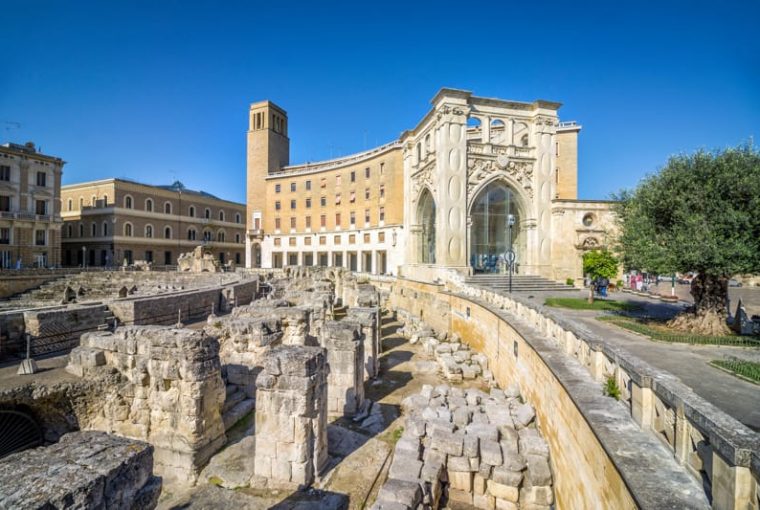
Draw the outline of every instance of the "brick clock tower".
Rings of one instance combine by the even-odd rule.
[[[246,225],[247,229],[246,242],[246,267],[261,267],[261,241],[265,232],[266,196],[265,177],[289,164],[289,145],[287,112],[268,100],[251,104],[249,114],[249,129],[247,135],[247,160]]]

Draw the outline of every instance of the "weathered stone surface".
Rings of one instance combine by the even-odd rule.
[[[340,321],[326,321],[322,328],[320,343],[326,350],[329,368],[328,383],[328,415],[333,416],[353,416],[364,402],[364,349],[363,336],[360,326],[352,322]]]
[[[412,481],[388,479],[378,493],[378,502],[385,503],[399,503],[405,505],[409,508],[415,508],[421,502],[422,496],[422,492],[419,483]]]
[[[41,447],[8,456],[0,461],[0,507],[10,509],[67,508],[150,509],[156,506],[161,489],[161,480],[153,476],[153,448],[145,443],[103,433],[90,431],[67,434],[59,442],[47,447]]]

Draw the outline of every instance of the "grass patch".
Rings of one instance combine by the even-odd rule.
[[[613,398],[616,400],[620,400],[621,396],[621,391],[619,387],[615,378],[611,376],[606,378],[604,390],[605,395]]]
[[[404,431],[404,427],[399,427],[394,430],[391,435],[391,439],[394,443],[399,441],[402,436]]]
[[[729,359],[715,360],[711,361],[710,364],[727,371],[743,379],[747,380],[756,384],[760,384],[760,363],[732,358],[728,358]]]
[[[223,482],[223,480],[217,477],[213,476],[212,476],[208,478],[208,483],[214,485],[221,487]]]
[[[640,309],[640,306],[632,303],[610,300],[595,299],[593,303],[589,303],[586,298],[547,298],[544,303],[547,306],[565,308],[576,310],[616,311],[631,311]]]
[[[681,333],[667,327],[663,321],[637,319],[635,318],[616,315],[607,315],[596,318],[601,321],[608,322],[620,327],[649,337],[653,340],[672,343],[683,343],[695,345],[716,345],[750,347],[760,347],[760,338],[736,335],[714,336],[701,335],[688,333]]]

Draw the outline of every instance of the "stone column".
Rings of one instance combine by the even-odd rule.
[[[327,386],[326,381],[328,369],[324,349],[317,347],[295,346],[278,346],[270,352],[256,381],[256,401],[254,467],[255,475],[251,485],[273,488],[301,488],[311,485],[327,460],[327,447],[326,410]]]
[[[379,374],[379,353],[380,349],[379,330],[379,311],[377,307],[365,307],[363,308],[349,308],[348,313],[347,320],[356,323],[360,326],[364,338],[363,343],[364,359],[363,363],[364,369],[364,380],[373,379]]]
[[[320,343],[327,351],[327,360],[330,370],[328,378],[328,399],[327,412],[330,417],[347,416],[353,416],[364,402],[364,342],[360,324],[348,321],[326,321],[321,332]]]

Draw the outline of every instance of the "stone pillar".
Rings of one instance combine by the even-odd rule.
[[[632,416],[636,422],[642,429],[647,430],[651,427],[651,420],[653,412],[653,394],[650,386],[651,382],[647,380],[642,380],[642,387],[635,383],[632,384],[631,401],[631,408]]]
[[[712,464],[711,488],[713,497],[712,508],[719,510],[735,510],[752,508],[753,481],[751,471],[747,468],[728,464],[717,452],[713,451]]]
[[[326,381],[328,369],[324,349],[317,347],[295,346],[278,346],[270,352],[264,362],[264,368],[256,380],[256,399],[254,469],[255,475],[251,485],[273,488],[292,488],[309,486],[327,461],[327,445],[326,410],[327,386]]]
[[[328,378],[328,402],[327,409],[329,417],[348,416],[353,416],[364,402],[364,342],[360,325],[347,321],[326,321],[322,330],[319,344],[327,350],[327,360],[330,370]]]
[[[379,311],[377,307],[367,307],[363,308],[349,308],[347,320],[357,323],[360,327],[364,338],[363,342],[364,358],[364,380],[373,379],[379,374],[379,354],[380,350],[379,319]]]

